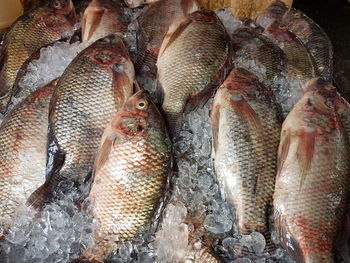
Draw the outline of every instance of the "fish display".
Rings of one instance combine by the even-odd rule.
[[[310,18],[302,12],[293,8],[291,8],[285,13],[283,17],[280,25],[286,28],[295,34],[304,44],[310,53],[312,58],[315,63],[315,68],[319,76],[321,76],[325,79],[330,81],[332,80],[333,66],[333,51],[332,44],[329,38],[322,28],[318,25]]]
[[[163,0],[151,5],[149,9],[140,16],[138,20],[139,24],[139,28],[137,34],[137,45],[138,53],[137,60],[135,63],[136,72],[140,72],[155,78],[157,73],[157,69],[156,64],[159,51],[161,47],[164,36],[173,22],[179,19],[184,19],[189,14],[199,9],[195,0]],[[170,15],[163,16],[164,12]]]
[[[0,226],[5,228],[11,223],[13,215],[18,207],[25,205],[27,199],[39,186],[45,182],[45,174],[47,150],[46,146],[47,142],[47,134],[49,107],[49,103],[53,93],[57,80],[54,80],[49,84],[41,88],[32,94],[10,112],[0,126]]]
[[[123,33],[127,32],[129,22],[127,18],[124,14],[124,2],[121,0],[93,0],[88,5],[84,12],[82,23],[82,41],[88,41],[93,42],[101,38],[114,33]]]
[[[102,262],[117,243],[132,239],[151,221],[160,202],[164,195],[171,167],[170,141],[165,123],[158,109],[148,97],[144,91],[139,91],[130,98],[113,118],[106,129],[101,144],[94,168],[94,180],[91,191],[86,201],[89,205],[88,210],[99,224],[94,233],[96,244],[84,253],[83,257],[96,262]]]
[[[220,82],[225,76],[229,61],[229,38],[221,21],[212,11],[207,11],[203,10],[194,12],[178,25],[175,23],[171,25],[160,50],[157,62],[158,71],[159,91],[162,111],[165,115],[172,132],[178,130],[181,123],[181,117],[185,107],[191,99],[193,105],[204,97],[212,93],[214,84]]]
[[[278,158],[278,170],[274,198],[274,214],[275,226],[282,245],[289,253],[296,262],[335,262],[335,252],[336,244],[348,211],[349,194],[349,174],[350,170],[349,153],[349,119],[342,117],[344,113],[348,114],[348,105],[331,84],[317,77],[306,84],[304,95],[295,106],[283,123]]]
[[[267,217],[269,208],[272,204],[272,198],[276,174],[277,152],[280,130],[280,123],[272,94],[258,81],[256,76],[243,69],[234,69],[217,92],[214,99],[213,109],[211,114],[213,133],[213,154],[214,166],[217,179],[228,202],[234,205],[240,233],[246,234],[255,231],[264,233],[268,231]]]
[[[78,54],[65,71],[59,81],[55,90],[50,108],[49,120],[47,178],[45,184],[38,188],[28,200],[28,204],[38,209],[54,198],[59,183],[66,180],[75,182],[83,180],[91,173],[95,155],[98,149],[100,139],[104,129],[110,119],[133,92],[134,68],[121,38],[115,35],[110,35],[99,40]]]
[[[0,90],[1,108],[7,103],[12,87],[18,77],[17,73],[25,62],[42,47],[68,36],[73,30],[76,23],[76,17],[74,7],[71,0],[50,0],[44,5],[25,13],[13,24],[4,37],[3,49],[0,55]]]

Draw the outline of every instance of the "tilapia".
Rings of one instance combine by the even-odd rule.
[[[283,106],[285,99],[286,89],[288,89],[288,85],[276,85],[276,80],[279,78],[285,78],[287,71],[287,59],[283,51],[278,47],[269,39],[263,35],[256,32],[256,30],[248,27],[244,27],[236,30],[231,37],[233,45],[233,62],[236,68],[237,67],[243,68],[255,74],[264,85],[274,92],[277,102]]]
[[[99,146],[99,141],[105,127],[110,119],[132,94],[133,90],[134,71],[133,66],[122,40],[115,35],[110,35],[97,41],[77,55],[64,72],[57,85],[50,108],[49,121],[47,176],[47,181],[30,197],[28,204],[36,208],[40,208],[55,197],[59,184],[63,181],[72,181],[79,185],[92,171],[95,156]]]
[[[94,177],[91,192],[86,200],[87,210],[97,222],[98,226],[94,233],[95,245],[84,253],[82,257],[97,262],[102,262],[115,246],[122,241],[129,240],[138,235],[145,226],[150,223],[165,193],[167,183],[169,179],[171,164],[170,141],[165,123],[157,108],[148,97],[145,92],[141,90],[136,93],[126,102],[122,108],[113,118],[105,130],[100,149],[94,165]]]
[[[271,92],[259,82],[256,76],[246,70],[237,68],[232,70],[228,77],[215,95],[213,109],[211,115],[213,134],[213,148],[212,155],[214,162],[215,173],[223,194],[227,201],[235,207],[236,213],[235,217],[238,222],[238,229],[240,233],[245,234],[258,231],[264,234],[268,233],[268,210],[272,205],[272,197],[274,189],[280,129],[280,122],[274,100]]]
[[[298,39],[296,35],[289,31],[288,29],[281,27],[275,22],[269,26],[264,30],[264,35],[268,36],[272,41],[282,49],[286,56],[287,60],[287,79],[290,86],[290,92],[289,97],[285,104],[285,109],[288,113],[292,109],[293,105],[302,97],[303,93],[302,86],[309,80],[317,75],[315,69],[314,63],[308,50],[304,44]]]
[[[278,166],[274,198],[274,216],[275,226],[282,245],[289,253],[296,262],[312,263],[317,262],[336,262],[334,253],[339,235],[343,228],[348,210],[350,176],[349,139],[350,119],[342,117],[349,114],[349,108],[346,102],[335,90],[331,84],[317,78],[309,81],[306,85],[304,95],[287,117],[283,124],[279,149]]]
[[[48,125],[49,103],[53,93],[57,80],[54,80],[49,84],[39,89],[28,97],[7,115],[0,127],[0,226],[4,227],[8,226],[16,209],[22,205],[25,205],[27,199],[39,186],[45,182],[45,174],[47,150],[47,135]]]
[[[317,74],[321,76],[327,80],[332,81],[333,65],[333,53],[332,44],[329,38],[322,28],[311,19],[302,12],[293,8],[284,15],[281,22],[281,26],[285,27],[296,35],[304,44],[310,53],[315,63]]]
[[[130,8],[134,8],[138,7],[142,5],[149,5],[157,2],[161,0],[124,0],[124,1],[128,6]]]
[[[275,22],[278,24],[281,22],[284,15],[289,9],[289,7],[283,2],[279,0],[275,0],[277,1],[272,2],[267,8],[260,12],[256,19],[256,23],[260,26],[264,28],[266,28],[270,25]]]
[[[190,104],[195,105],[199,100],[212,93],[214,85],[219,83],[225,76],[230,60],[229,56],[230,52],[230,47],[229,38],[222,23],[213,11],[202,10],[190,14],[187,19],[182,21],[179,25],[175,22],[171,25],[160,50],[157,62],[160,100],[162,105],[162,109],[167,119],[170,129],[173,133],[180,128],[181,122],[182,114],[186,105],[191,100]]]
[[[0,104],[6,105],[11,89],[15,82],[17,73],[25,62],[28,59],[42,47],[68,36],[73,30],[76,23],[76,17],[74,7],[71,0],[50,0],[45,5],[32,10],[24,14],[14,23],[6,34],[4,41],[3,50],[0,56],[0,99],[4,100]]]
[[[139,24],[139,28],[137,34],[137,44],[138,54],[135,66],[136,72],[145,73],[143,74],[149,75],[154,78],[156,77],[157,69],[156,64],[159,51],[165,34],[168,31],[170,24],[178,19],[184,18],[189,14],[199,9],[195,0],[163,0],[152,5],[142,14],[138,20]],[[164,13],[168,14],[165,17]]]
[[[125,4],[121,0],[94,0],[89,3],[87,8],[85,9],[82,24],[82,41],[89,41],[93,42],[101,38],[114,33],[123,33],[127,32],[129,22],[127,18],[124,13]]]

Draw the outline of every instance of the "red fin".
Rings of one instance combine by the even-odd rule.
[[[212,136],[213,140],[213,148],[214,152],[216,152],[218,145],[218,138],[219,128],[220,110],[220,105],[216,105],[212,110],[211,115]]]
[[[109,153],[110,153],[113,142],[110,138],[106,137],[103,143],[100,148],[97,156],[95,160],[94,169],[94,174],[101,169],[101,167],[105,164],[108,159]]]
[[[275,178],[279,178],[281,176],[281,172],[284,164],[287,158],[289,150],[291,138],[289,134],[286,134],[283,138],[280,143],[278,156],[277,173],[277,177]]]
[[[98,28],[99,24],[100,24],[102,17],[104,13],[104,9],[102,9],[98,10],[90,11],[88,15],[84,15],[82,22],[82,39],[83,41],[87,41],[91,39],[92,36]]]
[[[193,111],[197,109],[198,108],[203,107],[206,103],[213,95],[215,91],[215,87],[212,85],[208,85],[205,89],[198,93],[190,96],[186,103],[185,110],[186,111]]]
[[[301,176],[300,187],[302,186],[306,178],[308,172],[311,166],[312,161],[314,153],[314,149],[316,133],[314,132],[307,132],[303,131],[300,135],[300,139],[297,151],[297,158],[301,171]]]

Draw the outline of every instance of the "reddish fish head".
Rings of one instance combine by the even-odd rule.
[[[156,106],[152,102],[144,90],[140,90],[127,100],[122,108],[111,122],[112,130],[119,133],[124,135],[135,136],[139,135],[149,126],[149,122],[150,112],[156,110]]]
[[[284,14],[284,15],[281,22],[281,26],[287,27],[292,26],[296,33],[297,32],[301,32],[309,27],[309,25],[307,19],[305,19],[305,15],[301,12],[300,11],[293,8]]]
[[[85,8],[82,24],[82,40],[84,41],[95,40],[110,34],[119,32],[123,32],[127,31],[127,22],[125,18],[121,15],[123,6],[123,3],[119,0],[94,0],[90,2],[90,3],[86,9]]]
[[[43,19],[45,23],[45,25],[58,34],[63,35],[63,34],[73,30],[77,20],[74,6],[73,5],[72,0],[50,0],[48,3],[48,7],[43,15]]]

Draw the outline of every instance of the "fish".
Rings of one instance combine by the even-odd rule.
[[[104,130],[110,119],[133,93],[134,69],[126,48],[121,38],[116,35],[112,34],[95,42],[77,55],[65,70],[58,83],[54,93],[50,107],[49,118],[48,147],[46,174],[47,178],[44,184],[33,193],[28,200],[27,205],[39,210],[56,198],[59,191],[66,191],[59,185],[64,185],[64,182],[72,182],[78,187],[87,183],[92,171],[95,156],[99,147],[99,142]]]
[[[22,102],[15,107],[12,111],[7,114],[0,127],[0,226],[5,229],[9,226],[16,209],[26,204],[27,199],[39,186],[45,182],[45,171],[46,167],[48,123],[49,105],[57,80],[57,78],[47,85],[39,89],[30,95]]]
[[[234,68],[215,95],[211,113],[212,131],[212,157],[215,174],[224,198],[235,207],[234,217],[237,223],[239,233],[246,234],[256,231],[266,236],[269,230],[268,212],[272,205],[272,197],[274,190],[275,178],[277,170],[277,152],[281,127],[281,123],[272,92],[259,82],[257,77],[245,69]]]
[[[278,46],[283,50],[287,59],[287,79],[290,86],[290,96],[285,106],[286,111],[290,112],[294,104],[302,97],[303,93],[303,87],[306,82],[311,79],[317,76],[317,72],[314,63],[310,54],[308,50],[304,44],[300,41],[298,37],[287,29],[288,28],[281,27],[275,22],[270,25],[264,30],[263,34],[269,38]]]
[[[76,23],[76,17],[74,7],[71,0],[50,0],[44,5],[25,13],[13,24],[4,37],[3,50],[0,56],[0,91],[1,109],[5,106],[11,93],[11,89],[15,83],[17,76],[18,80],[23,74],[24,70],[22,66],[28,59],[39,51],[41,47],[46,46],[69,35],[73,30]],[[19,72],[18,77],[16,72]]]
[[[319,262],[325,262],[329,263],[336,262],[334,251],[337,245],[337,240],[343,229],[348,211],[349,197],[350,170],[349,145],[349,133],[350,123],[348,117],[344,117],[349,115],[349,106],[337,92],[332,84],[319,78],[314,78],[305,84],[305,92],[303,96],[294,107],[283,123],[278,154],[278,169],[274,197],[274,217],[275,227],[281,244],[295,261],[304,263]]]
[[[202,101],[210,96],[214,89],[225,77],[227,69],[230,64],[230,41],[226,31],[222,23],[213,11],[202,10],[191,13],[186,19],[173,23],[164,39],[157,59],[158,77],[158,96],[162,110],[168,122],[172,135],[176,133],[181,126],[182,113],[183,113],[186,105],[198,105],[198,101]]]
[[[124,3],[120,0],[92,0],[89,4],[85,10],[82,22],[82,41],[88,41],[93,42],[101,38],[114,33],[123,33],[127,32],[129,22],[127,18],[124,14]]]
[[[295,34],[303,43],[306,47],[310,53],[313,60],[315,62],[316,70],[319,76],[323,77],[325,80],[332,81],[333,67],[333,50],[331,41],[328,36],[323,29],[310,18],[299,10],[292,8],[285,13],[283,17],[280,25],[286,28]]]
[[[270,25],[275,22],[279,25],[284,15],[289,9],[289,7],[283,2],[279,0],[276,0],[271,3],[268,7],[259,13],[256,19],[256,23],[260,26],[264,28],[266,28]]]
[[[130,240],[140,233],[153,219],[162,200],[165,196],[171,169],[171,145],[166,125],[157,107],[142,89],[127,100],[124,105],[112,119],[106,128],[101,142],[101,146],[95,162],[93,180],[91,191],[83,206],[86,213],[92,215],[99,225],[94,231],[95,245],[84,252],[82,258],[95,262],[102,262],[111,251],[122,241]]]
[[[124,0],[124,1],[129,8],[136,8],[142,5],[150,5],[159,1],[161,0]]]
[[[21,4],[23,8],[24,12],[26,12],[32,9],[38,8],[39,7],[45,3],[45,0],[20,0]]]
[[[195,0],[165,0],[154,3],[138,18],[139,28],[137,32],[137,46],[138,54],[135,66],[136,73],[149,75],[153,78],[156,78],[157,70],[156,64],[158,55],[164,36],[168,30],[171,23],[179,19],[184,18],[189,14],[199,9],[199,8]],[[168,16],[163,16],[165,12]]]

